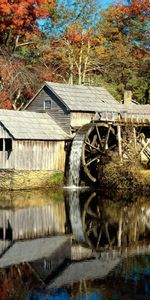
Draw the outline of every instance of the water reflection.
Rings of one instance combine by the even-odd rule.
[[[83,194],[78,192],[76,203],[76,208],[74,202],[70,201],[69,203],[71,215],[78,217],[78,221],[74,222],[74,218],[70,218],[72,226],[73,232],[77,240],[81,240],[81,236],[83,237],[82,241],[87,243],[89,247],[97,251],[101,251],[114,248],[114,249],[122,247],[123,248],[127,247],[132,246],[140,242],[149,241],[150,235],[150,197],[130,195],[125,195],[119,194],[115,196],[100,192],[87,192]],[[83,224],[81,225],[79,229],[79,224]],[[75,194],[74,197],[75,200]]]
[[[33,191],[5,193],[1,194],[1,199],[0,203],[1,207],[0,212],[0,236],[1,240],[13,240],[26,239],[49,235],[54,235],[62,233],[65,233],[65,225],[66,221],[65,208],[62,193],[50,193],[50,191],[45,192],[44,190],[42,191]]]
[[[77,281],[71,282],[73,281],[67,282],[58,289],[58,288],[47,287],[43,289],[34,290],[30,291],[27,298],[28,300],[35,299],[48,299],[80,299],[103,300],[138,300],[136,299],[146,300],[150,299],[150,256],[137,255],[123,260],[105,277],[98,277],[93,280],[92,278],[89,280],[85,279],[81,279]],[[64,282],[65,280],[65,274],[64,276]]]
[[[24,267],[28,269],[29,274],[31,281],[27,288],[23,299],[59,299],[66,298],[97,299],[137,299],[136,295],[142,294],[142,300],[149,296],[150,287],[149,283],[150,279],[150,242],[150,196],[146,196],[117,194],[113,195],[105,191],[96,191],[77,189],[79,190],[61,190],[57,191],[45,190],[18,192],[0,193],[0,294],[1,292],[1,286],[6,291],[3,285],[10,273],[9,281],[13,280],[15,299],[20,299],[15,289],[15,277],[16,272],[24,272]],[[38,287],[32,291],[30,290],[35,278],[38,282]],[[120,288],[119,293],[116,288],[116,282],[119,282]]]

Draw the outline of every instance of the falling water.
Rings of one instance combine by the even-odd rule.
[[[81,162],[82,150],[83,143],[87,129],[89,128],[89,124],[84,126],[83,126],[74,139],[72,143],[71,151],[69,161],[69,168],[68,185],[70,187],[79,187],[80,175]]]
[[[74,140],[72,145],[70,157],[69,164],[69,177],[68,182],[69,186],[79,186],[80,174],[81,157],[82,147],[82,140]]]

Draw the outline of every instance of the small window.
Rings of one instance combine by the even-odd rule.
[[[52,108],[52,104],[51,100],[47,100],[45,101],[44,102],[44,109],[51,109]]]
[[[12,151],[12,139],[8,138],[6,138],[5,141],[5,151]]]
[[[0,151],[3,151],[3,140],[4,139],[0,138]]]

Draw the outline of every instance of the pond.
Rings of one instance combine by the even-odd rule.
[[[144,195],[127,194],[103,190],[75,189],[64,188],[57,190],[39,190],[11,192],[0,192],[0,300],[35,300],[58,299],[99,299],[103,300],[110,299],[114,300],[125,299],[150,299],[150,196]]]

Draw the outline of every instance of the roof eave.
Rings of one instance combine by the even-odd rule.
[[[4,130],[8,131],[7,132],[10,136],[10,138],[11,136],[14,140],[15,138],[11,132],[6,128],[2,121],[0,121],[0,123],[4,129]]]
[[[48,83],[49,82],[45,82],[44,86],[46,86],[49,90],[53,92],[53,93],[64,105],[69,112],[72,110],[70,108],[64,101],[55,91]]]
[[[46,85],[44,84],[37,92],[30,100],[24,107],[22,110],[26,110],[26,109],[33,101],[38,95],[44,87]]]

